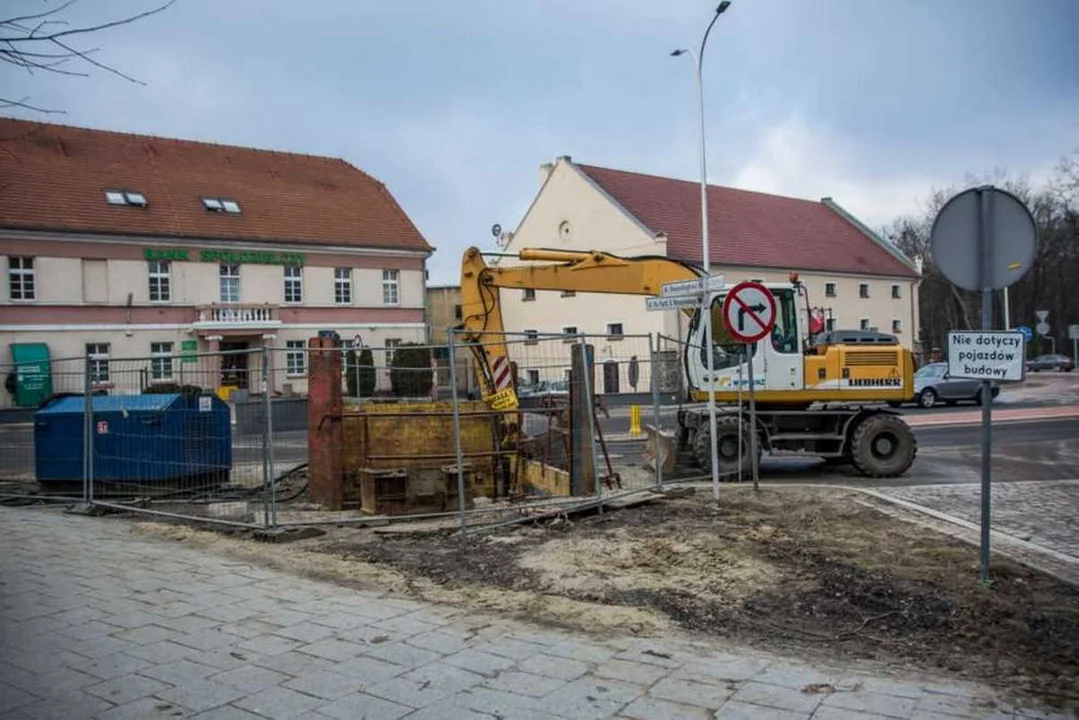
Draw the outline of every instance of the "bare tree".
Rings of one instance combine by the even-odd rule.
[[[41,72],[80,77],[86,77],[96,68],[137,84],[145,83],[93,57],[101,49],[96,47],[80,47],[80,41],[86,37],[107,29],[128,24],[161,12],[177,1],[170,0],[151,10],[115,20],[92,25],[72,26],[63,16],[78,0],[68,0],[53,8],[41,12],[6,18],[0,17],[0,60],[24,70],[31,75]],[[17,98],[0,96],[0,109],[18,107],[44,113],[62,113],[66,111],[39,107],[29,103],[30,97]]]
[[[1033,267],[1010,288],[1010,318],[1013,326],[1034,323],[1036,309],[1050,312],[1051,336],[1061,348],[1067,324],[1079,324],[1079,298],[1072,289],[1075,277],[1079,277],[1079,155],[1079,150],[1062,158],[1052,178],[1038,188],[1023,180],[1012,179],[1000,169],[987,176],[968,175],[966,187],[991,183],[1016,195],[1031,211],[1038,229],[1039,242]],[[884,230],[884,235],[909,257],[922,260],[923,280],[919,292],[921,350],[926,353],[943,348],[949,330],[977,328],[979,301],[978,294],[959,289],[946,280],[935,266],[929,244],[932,221],[943,204],[958,191],[955,187],[933,191],[917,213],[898,218]],[[1048,352],[1054,345],[1048,339],[1035,338],[1031,352]],[[1003,294],[996,294],[994,312],[997,327],[1002,326]]]

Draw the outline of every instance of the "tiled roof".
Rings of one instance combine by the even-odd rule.
[[[917,276],[916,272],[828,205],[818,202],[710,185],[708,189],[709,230],[711,262],[716,265],[758,267],[911,277]],[[654,233],[666,233],[669,256],[697,263],[701,262],[700,183],[577,164],[578,168]]]
[[[433,250],[382,183],[341,159],[106,131],[0,117],[0,228],[317,244],[424,251]],[[140,192],[149,200],[146,208],[106,204],[106,189]],[[233,198],[243,210],[238,214],[207,211],[200,200],[203,196]]]

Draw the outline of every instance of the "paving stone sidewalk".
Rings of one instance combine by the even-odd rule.
[[[56,510],[0,508],[0,719],[92,718],[104,720],[162,718],[310,720],[417,720],[698,719],[801,719],[898,718],[919,719],[1069,717],[1008,706],[977,686],[887,678],[723,650],[716,643],[612,637],[601,640],[291,576],[160,540],[136,536],[122,520],[65,515]]]
[[[1070,556],[1079,557],[1079,524],[1075,519],[1075,508],[1079,506],[1079,480],[1057,480],[1005,483],[995,483],[992,488],[992,527],[996,530]],[[895,487],[878,487],[874,489],[891,497],[915,503],[975,523],[980,523],[981,483],[957,483],[950,484]]]

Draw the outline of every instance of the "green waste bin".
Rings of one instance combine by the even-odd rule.
[[[18,407],[35,407],[51,396],[53,392],[50,357],[48,347],[45,343],[12,343],[10,348],[14,364],[14,404]]]

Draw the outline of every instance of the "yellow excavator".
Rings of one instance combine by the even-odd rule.
[[[751,465],[748,414],[739,419],[738,403],[746,399],[748,363],[753,363],[758,453],[819,457],[831,464],[850,464],[867,477],[901,476],[912,464],[918,447],[913,433],[895,407],[914,398],[914,361],[911,352],[895,342],[862,346],[819,343],[809,333],[810,313],[806,289],[792,272],[790,283],[763,283],[776,298],[776,322],[770,336],[748,346],[734,342],[722,322],[722,304],[732,283],[711,292],[713,371],[708,372],[700,307],[682,309],[691,318],[682,361],[688,384],[685,400],[698,403],[707,400],[711,384],[717,404],[717,448],[721,474],[726,478]],[[510,362],[500,299],[501,288],[660,296],[662,284],[705,276],[702,268],[663,256],[622,257],[604,252],[522,248],[514,257],[528,264],[490,267],[478,247],[466,249],[461,268],[462,342],[470,346],[484,397],[497,409],[516,406],[515,390],[505,382]],[[704,407],[682,407],[677,414],[679,448],[690,450],[696,464],[711,472],[709,417]]]

